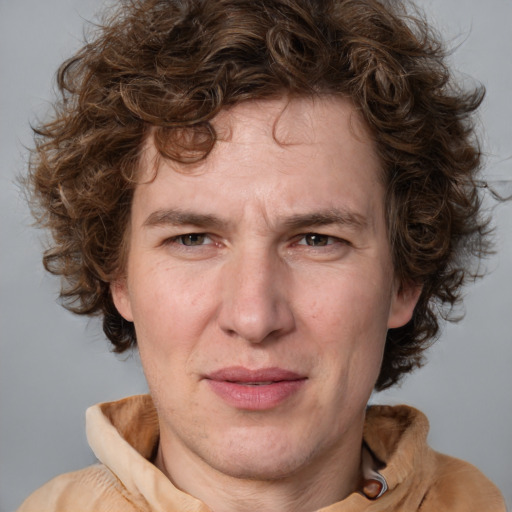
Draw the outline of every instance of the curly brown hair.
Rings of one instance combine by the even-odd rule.
[[[487,222],[482,217],[477,174],[481,163],[471,115],[483,100],[482,87],[464,91],[455,84],[446,65],[446,51],[419,12],[393,0],[123,0],[115,12],[99,26],[91,41],[60,67],[57,80],[61,95],[51,120],[35,130],[36,140],[28,178],[34,212],[40,223],[51,230],[54,243],[44,254],[45,269],[63,277],[61,297],[65,306],[76,314],[102,314],[104,331],[119,353],[136,344],[135,327],[120,316],[112,301],[109,284],[123,273],[125,251],[124,242],[141,149],[151,129],[162,157],[189,163],[207,157],[217,138],[210,121],[222,109],[244,101],[286,95],[309,96],[327,94],[352,98],[375,140],[385,174],[387,221],[395,271],[401,283],[422,285],[422,292],[411,321],[402,328],[388,330],[383,366],[375,388],[384,389],[421,364],[423,351],[439,333],[439,317],[448,318],[466,280],[477,274],[470,264],[488,253]]]

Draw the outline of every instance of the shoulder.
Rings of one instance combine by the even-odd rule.
[[[447,510],[465,512],[507,512],[503,497],[497,487],[482,473],[474,466],[467,462],[433,451],[434,470],[432,476],[432,483],[423,500],[421,510],[429,511]]]
[[[135,503],[132,497],[113,474],[103,464],[95,464],[84,469],[58,476],[47,483],[30,495],[22,504],[17,512],[103,512],[115,510],[119,512],[141,512],[142,508]]]

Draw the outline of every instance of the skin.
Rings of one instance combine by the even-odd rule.
[[[419,291],[399,286],[394,277],[384,214],[384,189],[374,145],[352,105],[342,98],[323,97],[243,103],[219,114],[213,122],[220,139],[207,159],[190,167],[158,158],[150,138],[141,161],[142,177],[133,198],[126,276],[112,285],[113,300],[122,316],[135,324],[142,363],[160,419],[161,439],[156,463],[178,487],[203,500],[215,511],[265,510],[270,511],[310,511],[343,499],[358,488],[364,410],[380,370],[387,329],[405,324],[411,317]],[[206,375],[232,365],[252,370],[276,366],[304,377],[298,389],[274,406],[254,411],[234,406],[213,391]]]

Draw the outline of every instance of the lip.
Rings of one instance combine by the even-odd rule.
[[[307,377],[291,371],[276,367],[257,369],[249,369],[239,366],[220,369],[208,374],[204,378],[214,393],[228,404],[238,409],[257,411],[272,409],[289,399],[299,391],[307,381]]]

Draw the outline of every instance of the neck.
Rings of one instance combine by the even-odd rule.
[[[343,446],[333,446],[327,453],[310,461],[303,467],[289,475],[269,480],[236,477],[224,474],[172,443],[165,443],[161,440],[155,464],[178,488],[201,500],[214,512],[246,512],[263,509],[267,512],[310,512],[342,500],[357,489],[361,478],[360,468],[361,462],[361,437],[356,441]]]

